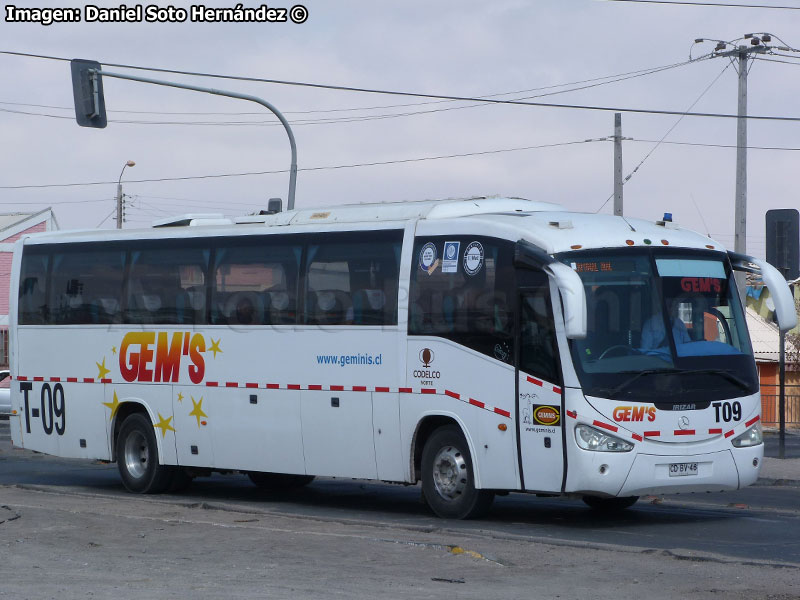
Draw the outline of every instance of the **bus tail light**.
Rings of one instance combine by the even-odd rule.
[[[629,452],[634,448],[633,444],[615,436],[610,435],[588,425],[578,424],[575,429],[576,440],[579,447],[586,450],[602,452]]]
[[[747,430],[742,434],[731,440],[732,445],[737,448],[740,448],[756,446],[763,443],[762,427],[760,421]]]

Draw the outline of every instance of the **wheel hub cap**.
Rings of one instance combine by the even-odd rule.
[[[467,483],[467,470],[465,458],[459,449],[453,446],[444,446],[437,454],[433,463],[433,479],[436,490],[440,496],[447,500],[457,499],[465,490]]]

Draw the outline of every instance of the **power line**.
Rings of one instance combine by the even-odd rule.
[[[626,184],[641,167],[645,162],[664,141],[683,119],[685,114],[677,119],[664,135],[660,138],[622,182],[622,185]],[[689,107],[686,112],[690,111],[705,95],[721,77],[730,66],[730,62],[722,70],[701,93]],[[613,192],[595,212],[599,213],[602,209],[610,200],[614,196]]]
[[[616,74],[564,83],[512,91],[489,94],[482,96],[487,98],[508,95],[520,94],[596,82],[600,82],[593,86],[588,86],[559,91],[554,93],[565,93],[621,81],[633,78],[652,74],[690,64],[693,60],[692,60]],[[318,114],[342,112],[351,112],[432,105],[455,102],[451,100],[438,100],[425,102],[346,108],[308,110],[302,111],[283,111],[283,114]],[[107,113],[147,114],[160,115],[225,116],[264,116],[263,111],[253,112],[247,111],[243,112],[185,111],[153,111],[122,109],[115,110],[107,109]],[[19,106],[73,111],[75,107],[29,103],[2,101],[0,105]],[[704,59],[700,57],[696,60]]]
[[[542,88],[536,88],[514,92],[506,92],[478,97],[480,101],[469,105],[385,114],[298,120],[290,121],[293,126],[348,123],[396,118],[490,106],[484,99],[497,96],[563,86],[546,86]],[[596,81],[600,79],[606,79],[606,81],[530,96],[516,98],[517,101],[577,91],[644,76],[689,64],[698,60],[705,60],[705,56],[700,58],[646,70],[641,70],[615,77],[615,79],[597,78],[585,81]],[[283,126],[275,119],[255,121],[168,121],[109,119],[109,122],[125,124],[150,125],[237,126]],[[201,114],[235,114],[264,116],[264,112],[258,113],[160,113],[156,111],[108,111],[141,114],[165,114],[178,115]],[[28,115],[71,120],[73,116],[57,115],[0,108],[0,112],[7,112]],[[31,106],[41,108],[53,108],[59,110],[73,110],[69,107],[3,102],[1,104],[16,106]],[[416,106],[428,104],[437,104],[455,102],[452,100],[442,100],[434,102],[412,103],[404,106]],[[288,112],[285,114],[299,114]]]
[[[757,8],[787,10],[800,10],[800,7],[792,6],[784,6],[745,4],[738,4],[715,2],[695,2],[676,0],[604,0],[611,2],[624,2],[631,3],[654,4],[680,5],[695,6],[727,7],[742,8]]]
[[[537,149],[576,145],[601,141],[606,141],[607,138],[598,138],[538,145],[454,154],[420,157],[383,161],[299,168],[298,171],[314,171],[333,170],[372,166],[379,166],[466,157],[497,154]],[[145,179],[126,179],[125,184],[194,180],[260,175],[282,174],[287,173],[289,169],[279,169],[277,170],[204,175],[196,176],[172,177]],[[83,182],[52,184],[36,184],[9,186],[0,186],[0,189],[12,190],[17,189],[41,189],[117,184],[113,181],[99,181],[95,182]]]
[[[630,108],[593,105],[564,104],[502,99],[402,91],[336,85],[249,77],[185,71],[109,63],[107,67],[123,68],[173,74],[276,84],[299,87],[397,96],[486,103],[516,106],[530,106],[550,108],[560,108],[609,112],[620,112],[644,114],[686,116],[739,119],[740,115],[721,113],[695,113],[682,111]],[[748,115],[744,118],[756,120],[800,122],[800,117],[793,117],[762,115]],[[0,54],[9,54],[25,56],[25,54],[17,52],[0,51]],[[690,63],[705,60],[708,56],[691,59]],[[38,58],[53,58],[37,55],[29,55]],[[68,60],[62,58],[56,60]]]

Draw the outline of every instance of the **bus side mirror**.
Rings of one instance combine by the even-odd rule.
[[[777,269],[764,260],[753,258],[752,262],[758,266],[761,270],[762,279],[769,290],[775,305],[775,314],[778,325],[781,332],[786,332],[796,327],[798,322],[797,313],[793,296],[790,289],[783,276]]]
[[[582,281],[577,273],[567,265],[557,262],[553,262],[545,266],[544,270],[554,279],[561,295],[564,315],[566,338],[571,339],[584,339],[587,334],[587,311],[585,289]]]
[[[797,326],[798,321],[794,298],[784,277],[776,268],[764,260],[740,254],[729,252],[732,268],[739,271],[758,272],[746,263],[751,263],[759,268],[763,282],[769,290],[775,306],[775,315],[780,331],[785,332],[790,330]]]

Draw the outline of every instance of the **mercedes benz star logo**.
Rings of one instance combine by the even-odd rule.
[[[690,421],[688,417],[684,415],[679,418],[678,424],[680,429],[684,430],[688,429],[690,425]]]

